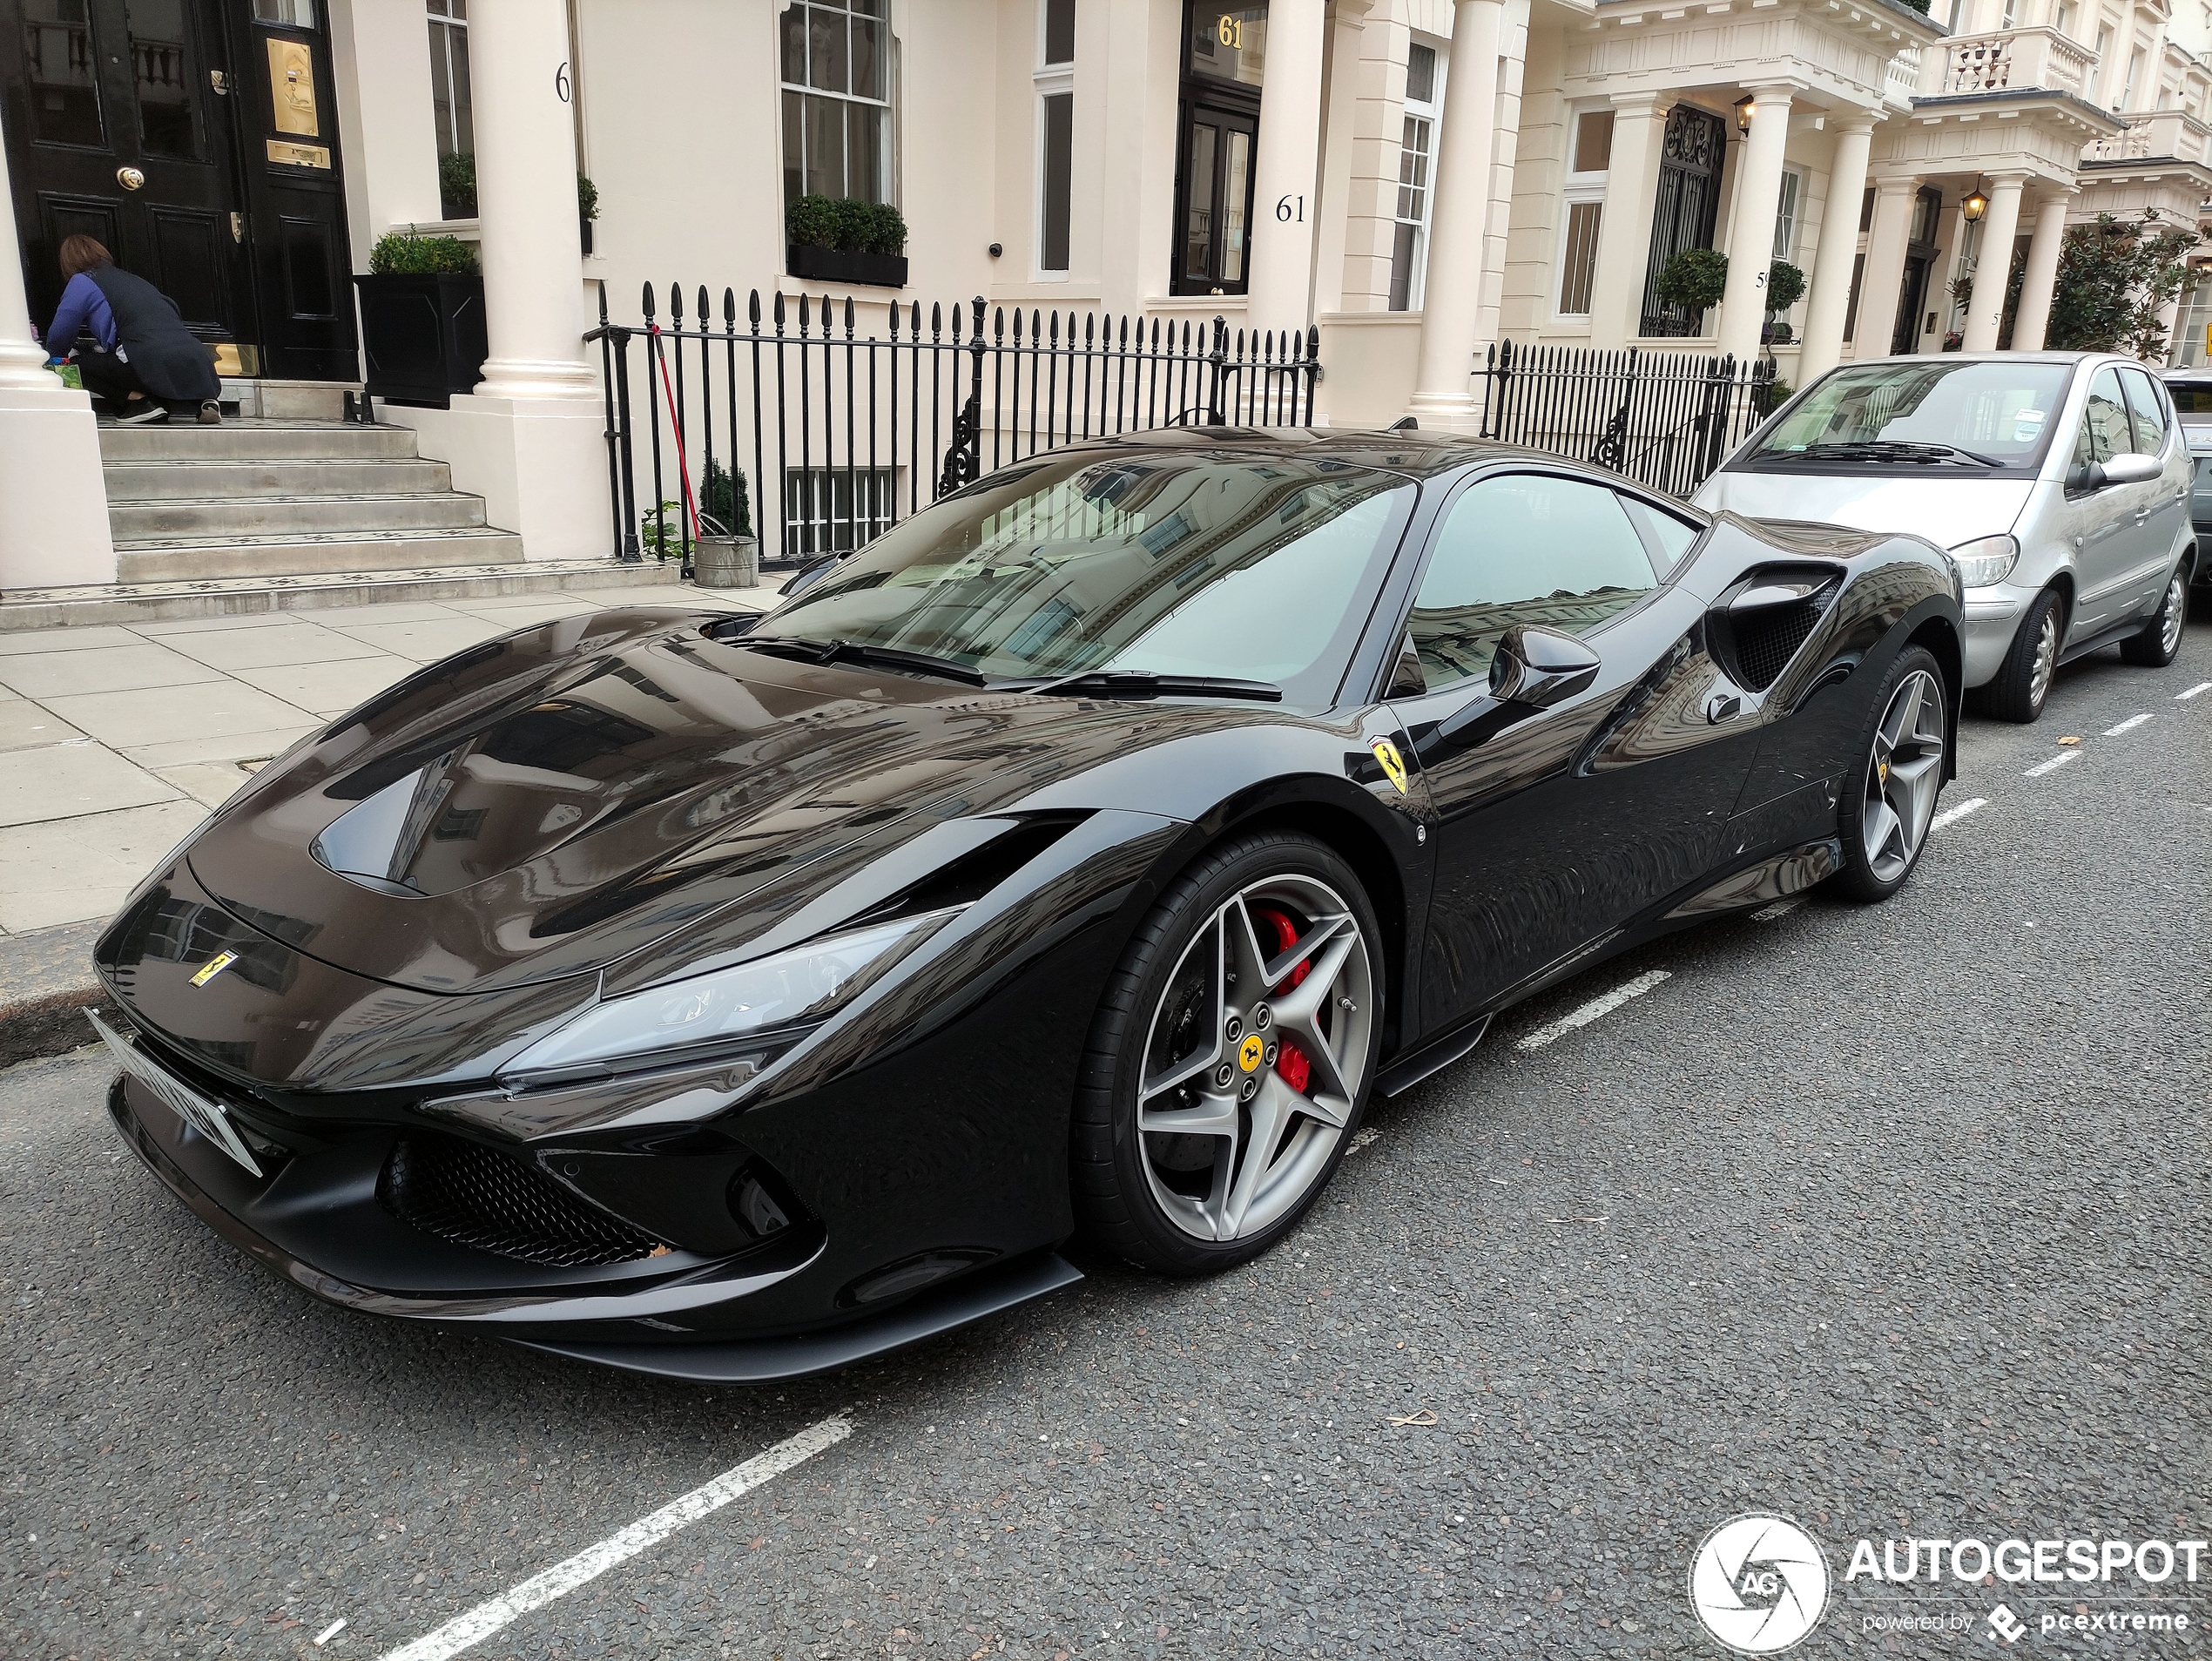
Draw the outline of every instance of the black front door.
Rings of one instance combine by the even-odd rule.
[[[1929,277],[1941,254],[1936,242],[1942,206],[1941,192],[1930,186],[1917,192],[1908,237],[1907,253],[1901,280],[1899,307],[1890,349],[1892,355],[1912,354],[1919,350],[1920,337],[1934,329],[1935,320],[1922,314],[1928,302]],[[1940,339],[1932,344],[1940,348]]]
[[[1643,336],[1693,337],[1702,330],[1703,312],[1667,305],[1658,298],[1660,275],[1674,255],[1690,249],[1711,249],[1714,241],[1721,174],[1726,150],[1726,126],[1718,117],[1682,103],[1669,111],[1662,138],[1662,152],[1649,246],[1640,329]]]
[[[319,0],[0,0],[0,108],[33,321],[43,329],[59,299],[58,245],[71,233],[89,233],[175,302],[188,327],[215,348],[222,374],[349,379],[356,373],[327,32]]]
[[[1246,294],[1256,177],[1254,165],[1265,65],[1269,8],[1264,0],[1244,0],[1225,6],[1186,0],[1176,177],[1174,253],[1170,293],[1180,295]]]
[[[4,110],[14,203],[34,321],[43,329],[60,296],[57,246],[71,233],[89,233],[107,246],[120,263],[171,296],[193,333],[213,343],[252,341],[252,303],[225,90],[228,59],[219,0],[13,0],[0,9],[0,104]]]

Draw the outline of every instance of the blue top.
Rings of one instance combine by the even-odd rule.
[[[89,274],[81,272],[69,280],[44,340],[50,357],[57,359],[68,355],[84,326],[89,321],[94,336],[104,351],[113,352],[117,343],[117,329],[108,299]]]

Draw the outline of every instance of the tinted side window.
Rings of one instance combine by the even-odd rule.
[[[1673,570],[1703,532],[1699,527],[1642,502],[1623,496],[1622,500],[1632,518],[1644,530],[1656,551],[1662,573]]]
[[[2166,425],[2165,415],[2156,389],[2145,371],[2128,369],[2121,372],[2120,378],[2125,389],[2134,437],[2131,448],[2137,452],[2155,456],[2163,450]]]
[[[2110,367],[2099,370],[2092,384],[2081,424],[2076,434],[2072,483],[2089,463],[2107,461],[2112,456],[2131,450],[2134,440],[2117,375]]]
[[[1619,497],[1602,486],[1542,475],[1511,475],[1482,481],[1461,494],[1440,527],[1408,627],[1428,691],[1487,675],[1497,642],[1507,628],[1533,623],[1573,633],[1585,632],[1635,603],[1656,584],[1651,564]]]

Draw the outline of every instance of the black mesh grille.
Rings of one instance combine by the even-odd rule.
[[[508,1156],[458,1138],[415,1133],[398,1140],[379,1180],[378,1196],[388,1211],[417,1228],[449,1241],[528,1263],[563,1268],[632,1262],[652,1255],[660,1243],[581,1200],[546,1175]]]
[[[1824,607],[1827,596],[1821,595],[1794,604],[1762,609],[1750,616],[1733,619],[1737,659],[1742,683],[1750,692],[1762,692],[1772,684],[1812,631]]]

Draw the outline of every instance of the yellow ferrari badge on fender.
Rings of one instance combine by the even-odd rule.
[[[1400,795],[1407,793],[1406,773],[1402,759],[1394,744],[1387,738],[1378,738],[1372,742],[1371,748],[1386,775]]]
[[[191,977],[191,984],[196,988],[202,987],[237,960],[237,953],[226,949],[213,956]]]
[[[1264,1042],[1257,1033],[1246,1035],[1238,1050],[1238,1063],[1244,1072],[1250,1073],[1255,1071],[1261,1064],[1264,1053]]]

